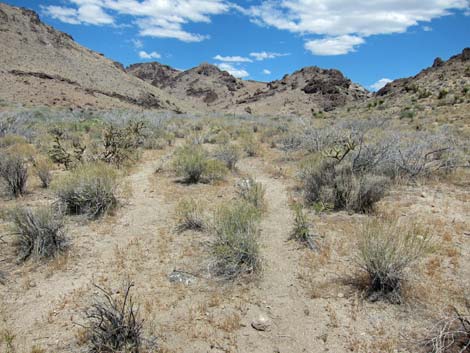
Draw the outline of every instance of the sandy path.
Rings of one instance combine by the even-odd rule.
[[[313,344],[317,344],[313,334],[314,321],[319,319],[308,314],[310,310],[305,301],[302,291],[296,280],[297,273],[300,266],[300,252],[296,243],[286,241],[293,226],[293,215],[288,203],[288,194],[285,183],[279,179],[275,179],[263,172],[263,166],[261,160],[244,160],[239,166],[240,170],[253,176],[257,181],[262,183],[266,190],[266,200],[268,209],[261,223],[261,233],[260,238],[263,263],[263,274],[255,294],[259,298],[258,305],[251,308],[245,318],[245,327],[240,330],[238,341],[240,352],[293,352],[312,351]],[[256,318],[260,313],[272,319],[272,326],[269,332],[257,332],[250,325],[252,320]]]

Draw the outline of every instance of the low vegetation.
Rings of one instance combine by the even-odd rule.
[[[200,231],[204,229],[206,224],[203,215],[203,210],[202,205],[198,202],[192,199],[184,199],[178,203],[176,210],[178,221],[178,225],[177,227],[179,231],[189,230],[193,230]]]
[[[5,184],[8,191],[12,196],[17,197],[24,195],[26,192],[26,188],[28,177],[28,171],[27,164],[24,159],[21,155],[15,154],[5,153],[0,156],[0,176],[3,180]]]
[[[90,353],[103,353],[122,352],[137,353],[141,352],[143,341],[142,332],[143,326],[143,322],[139,317],[138,309],[132,299],[130,292],[134,285],[132,283],[126,286],[120,297],[115,298],[112,293],[94,284],[94,286],[99,292],[90,308],[86,310],[85,317],[87,324],[83,326],[86,328],[87,340]]]
[[[261,263],[259,254],[258,231],[259,211],[252,205],[242,201],[236,201],[220,207],[215,214],[213,228],[215,239],[211,246],[211,251],[214,258],[214,262],[212,267],[216,275],[228,279],[233,279],[241,275],[257,273],[261,267]]]
[[[90,218],[98,218],[116,207],[118,203],[117,194],[118,180],[118,174],[112,167],[102,163],[94,163],[80,166],[73,170],[73,172],[60,180],[57,186],[57,195],[60,205],[66,213],[74,215],[86,215]]]
[[[68,243],[64,228],[64,221],[62,215],[50,207],[42,207],[37,209],[23,208],[16,208],[11,213],[13,225],[13,233],[16,237],[15,242],[18,252],[19,260],[24,261],[30,258],[41,259],[46,259],[51,258],[60,253],[64,250]]]
[[[240,198],[250,204],[254,206],[258,211],[263,211],[265,207],[265,189],[261,183],[255,181],[252,177],[248,177],[239,181],[237,184],[237,193]]]
[[[408,272],[413,270],[413,266],[427,254],[430,250],[429,234],[423,229],[415,224],[400,224],[395,221],[374,219],[367,222],[363,228],[359,236],[358,253],[358,264],[367,276],[367,294],[369,299],[373,301],[380,299],[386,299],[394,303],[398,303],[402,302],[402,293],[403,285],[406,280]]]

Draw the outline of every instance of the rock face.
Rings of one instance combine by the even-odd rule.
[[[243,81],[234,77],[227,72],[220,70],[217,66],[206,63],[185,71],[180,72],[168,66],[157,63],[133,64],[127,68],[127,72],[144,80],[193,105],[195,109],[200,110],[228,111],[233,112],[255,114],[291,114],[311,115],[313,111],[329,111],[353,101],[364,99],[368,93],[365,89],[353,83],[337,70],[326,70],[316,67],[306,67],[290,75],[286,75],[280,80],[273,81],[268,83],[252,81]]]
[[[98,108],[125,107],[136,107],[179,110],[178,104],[166,93],[126,73],[122,65],[106,58],[101,54],[89,50],[76,43],[71,36],[42,23],[38,15],[33,11],[0,3],[0,68],[0,77],[3,83],[0,87],[0,99],[28,105],[52,105],[81,107],[90,106]]]

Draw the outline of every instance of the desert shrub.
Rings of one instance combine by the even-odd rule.
[[[439,91],[438,98],[438,99],[442,99],[446,97],[449,93],[450,92],[446,89],[442,89]]]
[[[177,175],[181,176],[185,178],[186,182],[191,183],[196,183],[200,181],[206,169],[207,163],[207,152],[199,145],[188,145],[190,144],[179,147],[175,153],[174,161],[174,165]]]
[[[28,175],[28,170],[27,165],[22,156],[15,153],[3,153],[0,156],[0,176],[4,181],[6,185],[7,189],[14,197],[18,197],[22,195],[26,192],[26,187]]]
[[[216,150],[214,154],[214,157],[224,163],[229,170],[234,170],[237,163],[240,157],[240,150],[236,145],[230,144],[221,144]]]
[[[265,206],[264,195],[265,197],[265,189],[260,182],[256,182],[253,178],[249,177],[250,178],[243,179],[237,183],[237,193],[241,199],[252,205],[259,210],[263,210]]]
[[[44,188],[48,188],[52,180],[52,175],[51,170],[53,169],[53,165],[49,159],[43,159],[45,158],[41,159],[33,160],[33,164],[35,172],[38,177],[41,181],[43,189]]]
[[[5,148],[18,144],[27,144],[27,140],[22,136],[21,136],[9,134],[2,137],[0,137],[0,148]]]
[[[316,244],[310,231],[310,226],[305,213],[301,204],[296,204],[293,206],[294,214],[294,226],[290,234],[289,239],[294,240],[306,245],[312,250],[316,250],[317,248]]]
[[[385,194],[389,184],[389,179],[384,176],[380,176],[369,173],[355,172],[350,162],[346,160],[341,162],[334,160],[317,159],[308,162],[303,166],[300,175],[303,185],[304,195],[305,199],[308,204],[321,204],[326,205],[326,208],[332,208],[336,210],[345,210],[362,213],[366,213],[372,211],[374,206]]]
[[[61,252],[65,247],[67,242],[64,230],[64,223],[62,215],[50,207],[43,207],[35,210],[27,208],[20,208],[14,209],[11,213],[13,224],[13,232],[16,236],[16,245],[18,249],[19,259],[23,261],[29,258],[34,258],[43,259],[50,258]]]
[[[57,187],[57,195],[60,203],[68,214],[85,214],[90,218],[96,218],[104,214],[109,210],[113,209],[117,204],[117,173],[112,167],[102,163],[95,163],[91,164],[86,164],[78,167],[61,181]]]
[[[143,131],[145,124],[141,121],[137,121],[135,122],[129,122],[125,127],[121,127],[111,124],[105,130],[103,136],[103,144],[104,150],[101,157],[102,161],[120,166],[127,162],[136,160],[138,156],[138,147],[144,144],[145,137]]]
[[[177,204],[176,212],[178,220],[178,230],[182,231],[187,229],[196,230],[202,230],[205,226],[205,222],[203,216],[203,210],[201,204],[196,201],[192,199],[184,199]]]
[[[244,134],[242,137],[241,142],[241,146],[243,150],[249,157],[253,157],[259,155],[260,151],[260,145],[253,134]]]
[[[259,247],[257,239],[258,233],[259,211],[253,206],[244,202],[237,201],[230,204],[225,205],[219,208],[215,215],[213,228],[215,236],[215,240],[211,246],[211,250],[214,260],[213,269],[216,275],[228,279],[233,279],[240,275],[255,273],[260,270],[261,264],[259,254]]]
[[[402,301],[401,290],[406,277],[407,271],[411,270],[413,265],[424,256],[430,249],[429,237],[426,231],[415,225],[403,225],[399,224],[395,221],[374,219],[368,222],[363,228],[359,236],[358,253],[358,261],[359,267],[367,274],[367,293],[370,300],[387,299],[393,302],[398,303]]]
[[[143,321],[139,317],[138,309],[134,303],[129,292],[134,284],[130,283],[118,298],[114,298],[111,292],[104,289],[96,285],[94,285],[99,291],[94,300],[90,308],[85,311],[85,318],[87,322],[85,326],[89,345],[89,352],[98,353],[110,353],[119,352],[140,353],[142,346],[143,336],[142,332],[143,328]]]
[[[209,159],[208,154],[204,148],[200,145],[185,145],[177,149],[174,157],[173,164],[176,171],[177,175],[184,177],[184,180],[189,183],[197,183],[203,181],[207,181],[209,182],[223,179],[227,173],[227,169],[223,163],[217,160]]]
[[[432,331],[431,337],[424,340],[424,345],[429,353],[465,353],[470,351],[470,303],[467,302],[466,313],[462,313],[455,307],[441,320],[437,324]]]
[[[68,137],[64,130],[57,128],[53,128],[50,132],[53,137],[53,142],[52,146],[49,150],[49,156],[52,161],[58,164],[62,164],[65,168],[65,169],[69,169],[75,165],[80,163],[83,161],[83,157],[86,147],[78,138],[72,139],[71,147],[67,142]]]
[[[224,163],[218,160],[215,160],[211,159],[206,161],[205,169],[203,175],[203,179],[209,182],[219,181],[224,179],[228,171],[227,168]]]

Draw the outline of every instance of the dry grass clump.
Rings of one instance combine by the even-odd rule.
[[[258,272],[261,267],[261,263],[259,254],[258,231],[259,211],[252,205],[242,201],[235,201],[219,208],[215,215],[213,229],[215,236],[215,240],[211,246],[211,251],[214,258],[214,262],[212,266],[214,273],[218,276],[228,279],[233,279],[244,274],[250,274]]]
[[[177,227],[179,231],[190,230],[195,230],[200,231],[205,228],[205,221],[203,215],[203,210],[202,205],[198,202],[192,199],[184,199],[177,204],[176,212],[178,219],[178,227]]]
[[[40,180],[43,188],[48,188],[52,180],[52,174],[51,172],[53,168],[53,164],[52,163],[49,159],[42,158],[33,161],[34,170],[37,176]]]
[[[242,135],[241,142],[241,146],[244,152],[250,157],[254,157],[259,155],[261,146],[259,142],[257,140],[253,133],[247,133]]]
[[[177,175],[182,176],[187,183],[196,183],[204,181],[210,182],[223,179],[227,172],[227,169],[222,162],[216,160],[210,159],[206,150],[201,145],[188,144],[177,149],[173,162]]]
[[[248,203],[252,205],[257,209],[261,211],[265,208],[265,199],[264,201],[265,193],[265,189],[261,183],[256,181],[251,177],[246,178],[241,180],[237,184],[237,193],[240,198]]]
[[[26,187],[28,176],[28,171],[27,164],[22,156],[18,154],[14,153],[3,153],[0,156],[0,176],[4,181],[7,189],[9,193],[15,197],[18,197],[24,195],[26,191]]]
[[[97,218],[116,207],[118,202],[117,197],[117,180],[118,176],[116,170],[110,166],[103,163],[94,163],[90,164],[85,164],[74,169],[73,172],[60,181],[57,187],[57,196],[66,213],[75,215],[84,214],[91,218]]]
[[[429,237],[426,231],[414,224],[410,225],[400,224],[396,221],[374,219],[367,222],[363,228],[359,236],[358,253],[358,261],[359,267],[367,274],[367,291],[368,297],[372,302],[381,299],[386,299],[394,303],[400,303],[402,299],[401,291],[408,273],[413,270],[413,266],[430,251],[430,246]]]
[[[227,168],[231,170],[235,170],[236,164],[240,158],[240,149],[238,146],[231,144],[227,143],[219,145],[214,154],[214,157],[224,163]]]
[[[27,208],[16,208],[11,213],[13,224],[13,232],[16,236],[16,244],[18,251],[20,261],[24,261],[29,258],[46,259],[54,256],[64,250],[67,244],[67,240],[64,229],[64,221],[61,213],[54,210],[50,207],[44,207],[34,210]]]
[[[316,250],[317,248],[312,235],[310,232],[310,226],[305,213],[301,204],[296,204],[293,206],[294,214],[294,226],[290,234],[289,239],[294,240],[306,245],[312,250]]]
[[[466,313],[463,313],[454,307],[450,313],[436,325],[430,338],[425,340],[424,345],[428,350],[429,353],[461,353],[470,352],[470,303],[467,303]]]
[[[89,309],[85,311],[85,317],[88,323],[85,327],[87,331],[87,339],[90,353],[109,353],[120,352],[137,353],[141,352],[143,341],[142,335],[143,321],[139,317],[138,311],[129,292],[134,285],[131,282],[126,288],[121,297],[117,298],[113,298],[112,293],[96,285],[94,285],[100,292]]]

